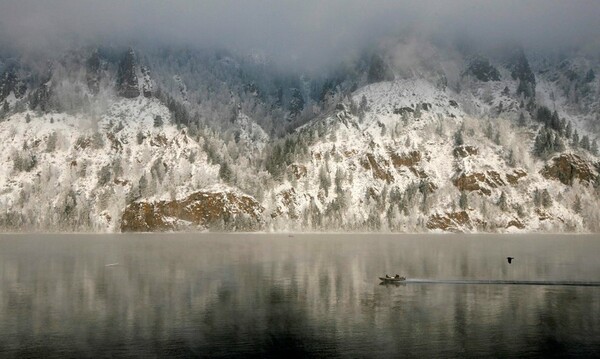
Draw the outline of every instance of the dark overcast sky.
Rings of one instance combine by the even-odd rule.
[[[519,41],[525,45],[548,49],[568,45],[600,48],[600,0],[513,0],[491,1],[442,0],[434,1],[345,0],[128,0],[0,0],[0,45],[6,49],[24,51],[45,51],[94,42],[115,45],[161,45],[166,43],[194,46],[217,45],[232,48],[262,50],[271,55],[294,58],[298,61],[325,61],[345,55],[383,36],[392,36],[408,29],[417,34],[442,36],[468,33],[473,40],[492,42],[509,39]]]

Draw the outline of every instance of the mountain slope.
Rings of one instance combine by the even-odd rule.
[[[476,114],[498,100],[494,98],[490,105],[470,95],[437,88],[421,80],[400,81],[371,84],[352,95],[355,103],[367,100],[367,114],[352,115],[342,107],[334,115],[300,129],[300,136],[311,136],[323,128],[327,129],[308,149],[309,155],[290,164],[287,179],[275,189],[277,201],[274,217],[292,218],[291,228],[330,228],[417,231],[423,230],[462,231],[535,231],[596,230],[597,207],[598,158],[586,151],[582,152],[567,146],[565,154],[545,161],[530,156],[537,125],[519,127],[505,115],[483,122]],[[559,161],[564,166],[581,168],[581,174],[570,174],[572,181],[561,181],[557,174],[566,172],[555,164]],[[475,117],[462,109],[465,103],[475,110]],[[538,197],[549,197],[542,202]]]
[[[370,61],[346,66],[330,78],[269,73],[266,65],[228,54],[167,51],[163,54],[101,51],[73,51],[47,66],[7,66],[0,80],[0,92],[5,100],[0,113],[0,162],[4,168],[0,177],[0,228],[5,230],[120,231],[186,230],[289,230],[526,232],[531,231],[600,231],[600,162],[597,149],[597,103],[592,100],[599,93],[600,81],[594,74],[597,64],[574,57],[567,62],[529,61],[522,49],[494,58],[449,54],[432,46],[416,60],[393,56],[402,50],[392,46]]]
[[[0,135],[3,139],[0,159],[6,175],[0,177],[3,228],[38,230],[47,229],[70,230],[117,230],[120,225],[120,214],[128,202],[137,198],[178,198],[218,181],[218,166],[210,165],[200,143],[190,137],[185,129],[179,130],[171,123],[169,110],[154,99],[139,98],[135,100],[118,99],[97,119],[61,114],[44,114],[39,116],[32,112],[17,113],[0,123]]]

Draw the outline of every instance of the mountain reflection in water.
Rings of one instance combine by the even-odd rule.
[[[269,357],[288,355],[340,357],[425,356],[537,356],[552,355],[599,356],[600,350],[600,287],[546,285],[542,282],[594,282],[600,278],[600,242],[589,236],[516,236],[486,235],[482,236],[346,235],[297,234],[292,239],[285,235],[243,234],[149,234],[145,235],[0,235],[0,357],[187,356],[227,357],[235,355]],[[403,285],[379,285],[378,276],[400,274],[414,281]],[[510,265],[505,261],[508,254],[519,259]],[[520,281],[532,281],[534,285],[512,285]]]

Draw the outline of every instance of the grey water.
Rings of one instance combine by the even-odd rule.
[[[285,357],[553,357],[600,357],[600,238],[584,235],[453,235],[427,236],[423,235],[241,234],[31,235],[0,235],[0,357]],[[397,285],[382,285],[377,278],[386,274],[407,276],[407,282]],[[510,265],[505,258],[515,257]]]

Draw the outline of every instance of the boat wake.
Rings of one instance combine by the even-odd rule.
[[[600,282],[576,281],[559,281],[527,280],[448,280],[426,279],[419,279],[416,278],[412,279],[407,279],[403,282],[409,284],[445,284],[468,285],[529,285],[552,286],[573,286],[596,287],[600,287]]]

